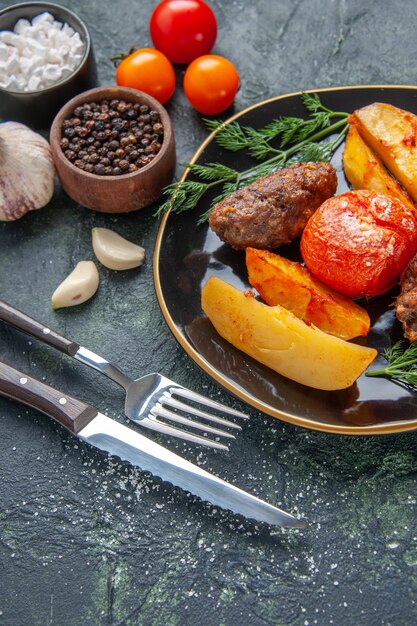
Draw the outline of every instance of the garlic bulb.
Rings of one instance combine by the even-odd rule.
[[[0,124],[0,220],[5,221],[17,220],[27,212],[44,207],[52,198],[54,187],[55,169],[49,144],[47,140],[24,125],[16,122],[5,122]]]

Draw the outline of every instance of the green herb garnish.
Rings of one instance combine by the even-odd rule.
[[[283,117],[273,121],[261,129],[256,129],[240,125],[237,121],[226,124],[222,121],[204,120],[209,130],[216,132],[215,140],[219,146],[226,150],[234,152],[246,150],[250,156],[259,161],[247,170],[240,171],[219,163],[195,164],[185,164],[193,179],[173,183],[167,186],[164,191],[165,201],[158,210],[158,215],[168,211],[179,213],[194,209],[207,191],[219,186],[219,194],[212,200],[212,205],[219,201],[234,191],[251,183],[261,177],[267,175],[296,161],[310,162],[315,161],[329,161],[346,134],[348,113],[332,111],[322,105],[318,95],[303,93],[302,100],[309,113],[308,119],[293,117]],[[199,218],[199,224],[207,220],[210,209]],[[336,138],[327,142],[321,141],[326,137],[337,132]]]
[[[365,376],[374,377],[386,377],[412,387],[417,387],[417,342],[413,342],[405,349],[403,341],[398,341],[393,347],[386,349],[382,352],[382,356],[387,360],[388,365],[382,369],[367,371]]]

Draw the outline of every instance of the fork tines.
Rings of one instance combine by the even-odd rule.
[[[229,449],[226,445],[207,437],[202,437],[191,432],[170,426],[166,421],[204,432],[205,435],[209,434],[218,437],[222,437],[230,439],[236,439],[233,434],[210,425],[190,418],[189,416],[202,419],[215,424],[238,431],[241,430],[241,426],[229,420],[194,405],[199,404],[225,414],[244,419],[248,419],[247,415],[235,409],[226,406],[179,385],[173,384],[168,386],[160,397],[158,402],[153,406],[148,417],[143,420],[144,425],[166,434],[171,434],[183,439],[218,449]],[[190,402],[184,402],[172,396],[178,396]]]

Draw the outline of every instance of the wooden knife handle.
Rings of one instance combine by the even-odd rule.
[[[51,329],[33,319],[29,316],[0,299],[0,319],[9,325],[28,334],[61,351],[73,357],[80,346],[76,343],[67,339]]]
[[[19,401],[38,410],[51,417],[75,435],[95,417],[98,412],[95,408],[53,388],[46,384],[0,361],[0,395]]]

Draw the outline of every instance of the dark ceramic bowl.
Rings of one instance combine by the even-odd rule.
[[[164,187],[173,181],[176,159],[174,133],[170,118],[164,107],[152,97],[138,90],[115,86],[99,87],[80,94],[64,105],[53,121],[50,134],[50,141],[53,158],[62,187],[72,199],[83,206],[96,211],[108,213],[126,213],[146,207],[161,197]],[[89,102],[99,102],[103,100],[112,100],[117,98],[132,103],[145,104],[158,112],[164,129],[164,136],[161,148],[153,160],[148,164],[135,171],[115,176],[105,176],[89,173],[77,167],[66,158],[61,147],[62,129],[63,122],[71,117],[76,107]]]
[[[0,117],[2,121],[18,121],[39,129],[48,128],[56,114],[63,104],[75,95],[93,87],[97,85],[97,76],[96,65],[90,37],[87,27],[78,16],[66,8],[52,3],[44,2],[28,2],[14,5],[0,11],[0,30],[12,30],[19,19],[24,18],[30,21],[39,14],[47,11],[53,15],[55,19],[62,23],[66,23],[78,32],[85,48],[83,57],[79,66],[69,76],[50,87],[41,90],[28,92],[17,92],[0,87]]]

